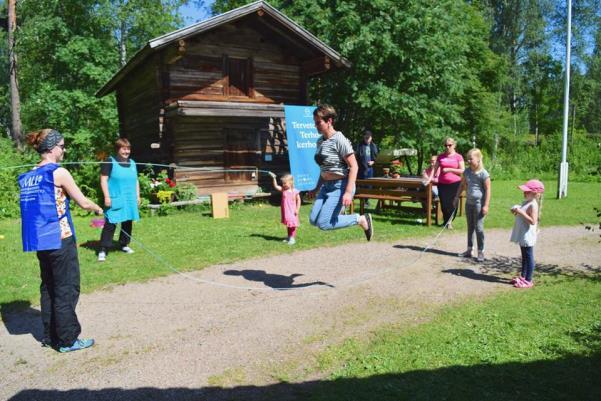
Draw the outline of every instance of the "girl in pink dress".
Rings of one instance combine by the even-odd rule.
[[[281,220],[282,224],[286,225],[288,232],[288,239],[283,241],[290,245],[294,245],[296,242],[296,231],[299,224],[299,215],[301,203],[300,192],[294,188],[294,180],[291,174],[284,174],[281,178],[282,185],[281,186],[277,184],[276,175],[272,173],[273,184],[275,189],[282,193],[281,204]]]

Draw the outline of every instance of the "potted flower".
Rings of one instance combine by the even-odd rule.
[[[175,181],[171,180],[167,175],[165,169],[155,178],[151,178],[150,182],[151,194],[151,202],[156,203],[168,203],[173,201],[175,197],[176,185]]]
[[[396,178],[396,179],[400,178],[402,170],[402,162],[398,160],[394,160],[391,162],[390,169],[390,174],[391,178]]]

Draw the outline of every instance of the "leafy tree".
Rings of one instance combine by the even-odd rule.
[[[584,92],[581,103],[583,107],[581,110],[583,124],[588,132],[601,135],[601,28],[598,28],[596,32],[594,49],[588,63],[585,78],[586,79]],[[601,25],[601,16],[598,19],[598,27]]]
[[[11,113],[10,106],[9,79],[9,68],[7,42],[7,37],[6,32],[0,30],[0,82],[0,137],[4,137],[5,133],[7,137],[10,137],[10,132],[11,122],[10,117]]]
[[[341,53],[354,64],[350,71],[336,72],[314,82],[312,90],[313,98],[334,104],[341,111],[338,126],[350,136],[358,136],[362,127],[370,127],[376,132],[385,135],[384,142],[391,145],[414,147],[418,150],[418,170],[425,156],[440,149],[440,143],[445,136],[457,136],[465,142],[475,134],[482,143],[492,143],[487,127],[500,116],[495,111],[497,103],[493,88],[497,84],[500,61],[488,48],[487,37],[488,27],[476,9],[462,1],[445,0],[434,3],[412,0],[401,2],[390,0],[317,1],[313,0],[296,1],[274,1],[274,5]],[[241,5],[240,1],[217,0],[213,10],[220,12]]]
[[[66,135],[69,148],[67,154],[68,160],[84,160],[90,158],[90,154],[108,148],[118,134],[117,111],[113,95],[96,99],[95,92],[105,84],[120,67],[119,41],[122,27],[127,28],[126,47],[129,55],[143,46],[149,39],[176,29],[182,22],[178,9],[189,0],[38,0],[19,2],[20,28],[18,34],[18,48],[21,63],[20,78],[23,102],[22,111],[25,132],[44,127],[55,127]]]
[[[115,104],[111,98],[96,99],[93,93],[110,78],[117,56],[112,50],[109,31],[103,27],[95,11],[96,2],[91,0],[39,0],[35,2],[19,2],[19,9],[22,20],[18,40],[18,49],[21,61],[20,79],[23,98],[23,122],[27,131],[48,127],[57,128],[67,136],[69,149],[66,156],[72,160],[89,159],[90,150],[100,147],[117,133]]]
[[[190,3],[190,0],[102,0],[96,11],[101,16],[103,25],[112,32],[119,52],[120,65],[124,65],[128,59],[150,39],[172,31],[180,27],[183,21],[179,13],[181,6]],[[200,8],[204,2],[201,0],[191,2]]]

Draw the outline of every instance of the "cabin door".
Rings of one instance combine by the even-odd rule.
[[[226,128],[224,131],[224,165],[225,173],[224,177],[226,182],[230,182],[245,183],[253,181],[257,182],[257,167],[260,161],[260,144],[258,131],[254,129]]]

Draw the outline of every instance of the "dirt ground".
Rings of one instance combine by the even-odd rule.
[[[363,338],[376,328],[389,324],[412,325],[425,321],[442,305],[499,291],[519,291],[508,284],[519,263],[519,248],[508,241],[509,230],[487,230],[487,260],[483,263],[456,257],[465,247],[465,232],[445,231],[427,253],[422,249],[433,242],[434,237],[393,242],[356,243],[210,267],[186,276],[176,274],[141,284],[127,284],[81,296],[78,311],[83,330],[82,337],[94,337],[97,343],[92,349],[66,354],[40,347],[41,326],[38,307],[6,315],[0,329],[0,399],[21,400],[117,400],[155,399],[176,400],[250,399],[294,398],[297,390],[281,382],[303,382],[308,385],[324,378],[314,368],[317,353],[350,337]],[[542,230],[536,250],[537,270],[601,270],[601,246],[599,232],[592,233],[581,227],[550,227]],[[207,284],[198,280],[217,282],[228,287]],[[235,286],[257,288],[244,291]],[[290,288],[283,292],[272,288]]]

